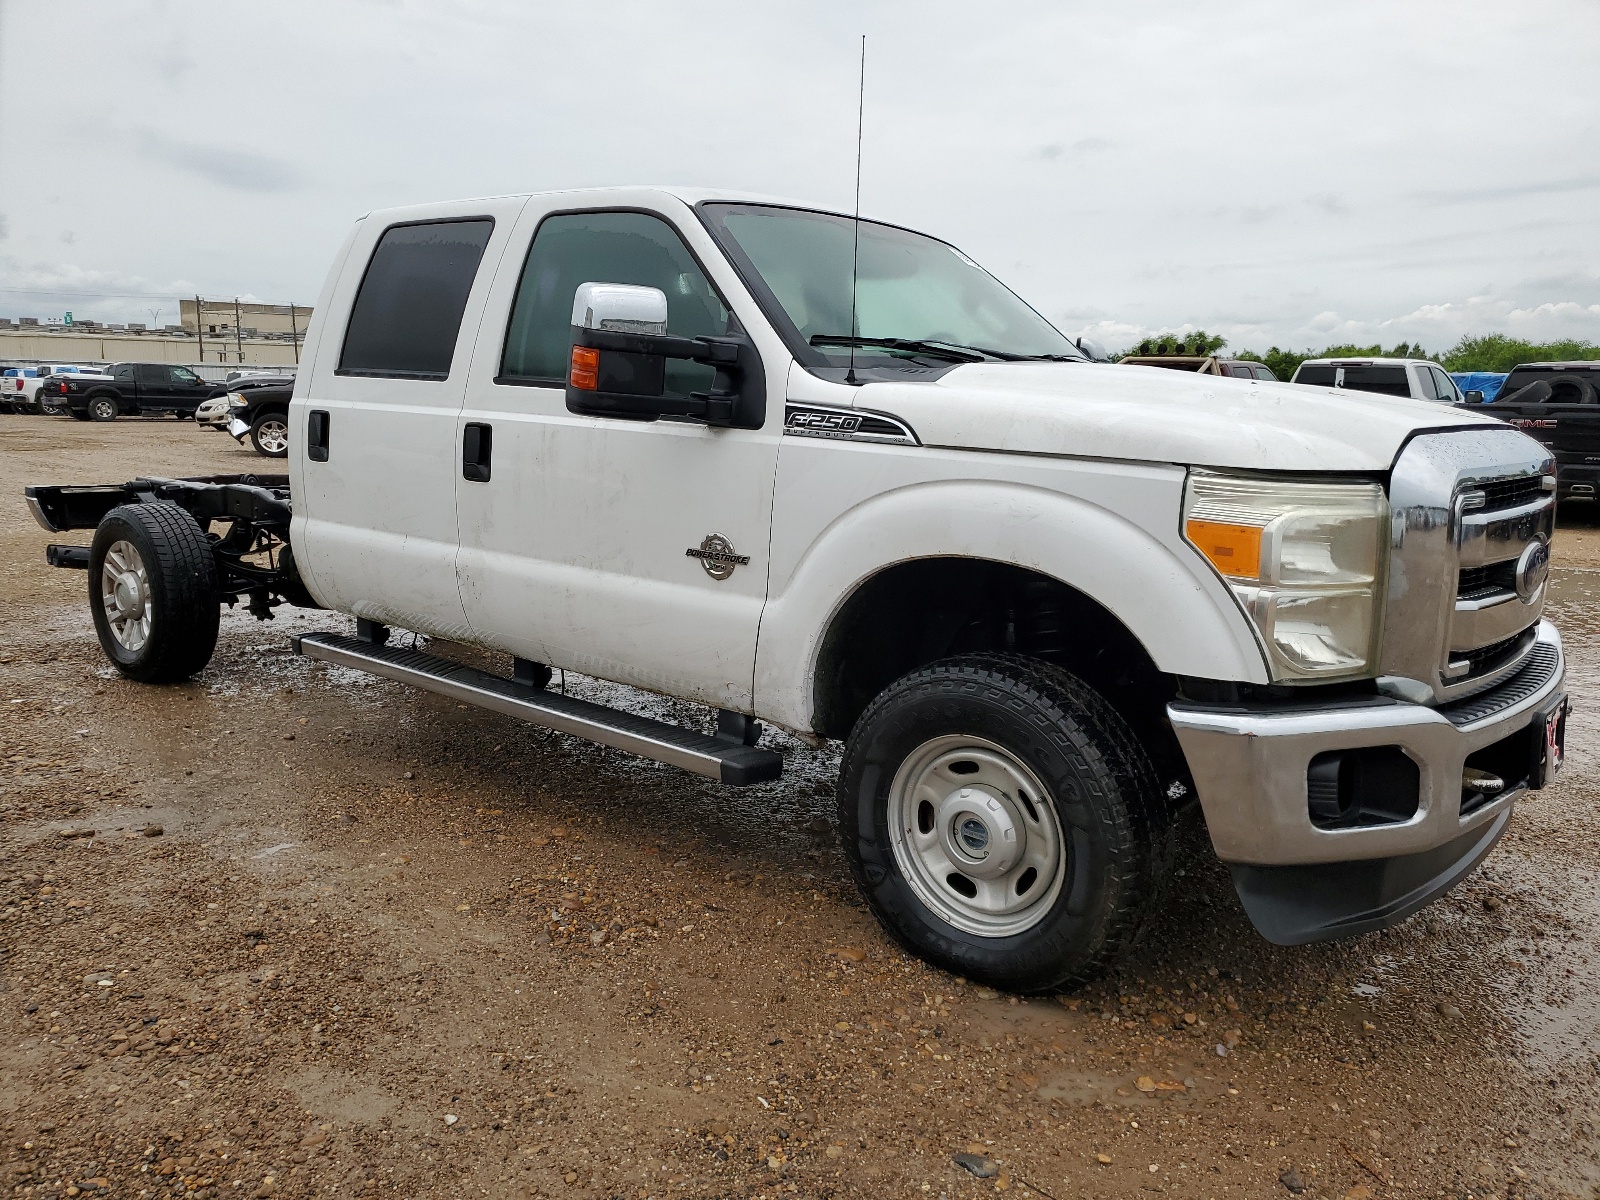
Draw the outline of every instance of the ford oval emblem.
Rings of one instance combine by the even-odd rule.
[[[1532,603],[1540,593],[1548,577],[1550,553],[1548,543],[1542,540],[1536,540],[1527,546],[1517,562],[1515,577],[1515,586],[1517,594],[1524,603]]]

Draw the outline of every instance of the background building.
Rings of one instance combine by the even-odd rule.
[[[132,361],[202,364],[291,366],[297,364],[312,308],[295,305],[274,305],[199,298],[180,301],[180,324],[151,329],[140,323],[112,324],[77,319],[69,326],[60,318],[0,318],[0,362],[11,365],[51,362],[93,364]]]
[[[303,340],[306,328],[312,309],[308,307],[198,298],[179,301],[181,327],[191,332],[203,331],[208,337],[231,333],[237,327],[248,336],[252,334],[290,336]]]

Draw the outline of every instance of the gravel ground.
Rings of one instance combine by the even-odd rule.
[[[761,1197],[1032,1196],[1600,1197],[1600,911],[1595,679],[1600,608],[1600,523],[1575,504],[1558,541],[1555,615],[1567,635],[1577,707],[1560,784],[1525,801],[1504,843],[1465,886],[1401,927],[1346,943],[1282,951],[1259,940],[1194,828],[1169,914],[1113,979],[1057,1001],[1016,1001],[926,967],[891,945],[855,898],[829,822],[836,752],[779,741],[789,765],[782,783],[738,791],[289,654],[289,631],[346,627],[342,617],[286,610],[269,626],[227,611],[216,659],[189,685],[157,689],[122,682],[98,652],[78,572],[49,570],[20,494],[23,484],[264,469],[224,436],[161,420],[94,424],[0,415],[0,859],[0,1186],[24,1196]],[[573,678],[568,687],[657,714],[703,719],[658,697]]]

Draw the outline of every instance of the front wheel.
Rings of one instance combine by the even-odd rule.
[[[91,399],[87,407],[89,418],[98,422],[106,422],[115,420],[118,415],[118,403],[114,398],[102,396]]]
[[[143,683],[166,683],[185,679],[205,668],[214,650],[219,629],[220,599],[216,567],[210,544],[195,518],[177,505],[163,502],[120,506],[111,510],[99,524],[91,548],[89,568],[90,603],[97,634],[105,654],[123,675]]]
[[[1170,823],[1152,764],[1123,720],[1098,693],[1066,671],[1042,662],[1009,655],[977,655],[939,661],[900,678],[872,702],[849,737],[838,792],[841,836],[859,887],[885,928],[910,951],[959,975],[1020,993],[1048,992],[1082,985],[1099,975],[1140,933],[1158,901],[1169,863]]]
[[[250,431],[251,442],[256,452],[264,457],[285,458],[288,452],[288,427],[286,414],[279,412],[267,412],[259,415],[252,424]]]

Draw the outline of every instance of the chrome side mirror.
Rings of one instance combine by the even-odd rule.
[[[1483,404],[1485,400],[1484,393],[1480,390],[1469,390],[1464,393],[1464,402],[1468,404]]]
[[[574,293],[566,404],[569,411],[588,416],[643,420],[675,415],[703,421],[709,425],[756,429],[764,424],[767,403],[763,363],[754,343],[744,335],[685,337],[668,335],[668,305],[664,291],[654,287],[586,281]],[[713,378],[708,391],[679,395],[666,392],[667,364],[674,360],[691,362],[712,368]]]
[[[1109,356],[1103,345],[1096,340],[1081,337],[1075,340],[1075,346],[1090,360],[1096,362],[1105,362],[1109,360]]]
[[[664,292],[654,287],[595,282],[585,282],[576,289],[571,321],[573,326],[582,329],[658,335],[666,334],[668,325],[668,307]]]

